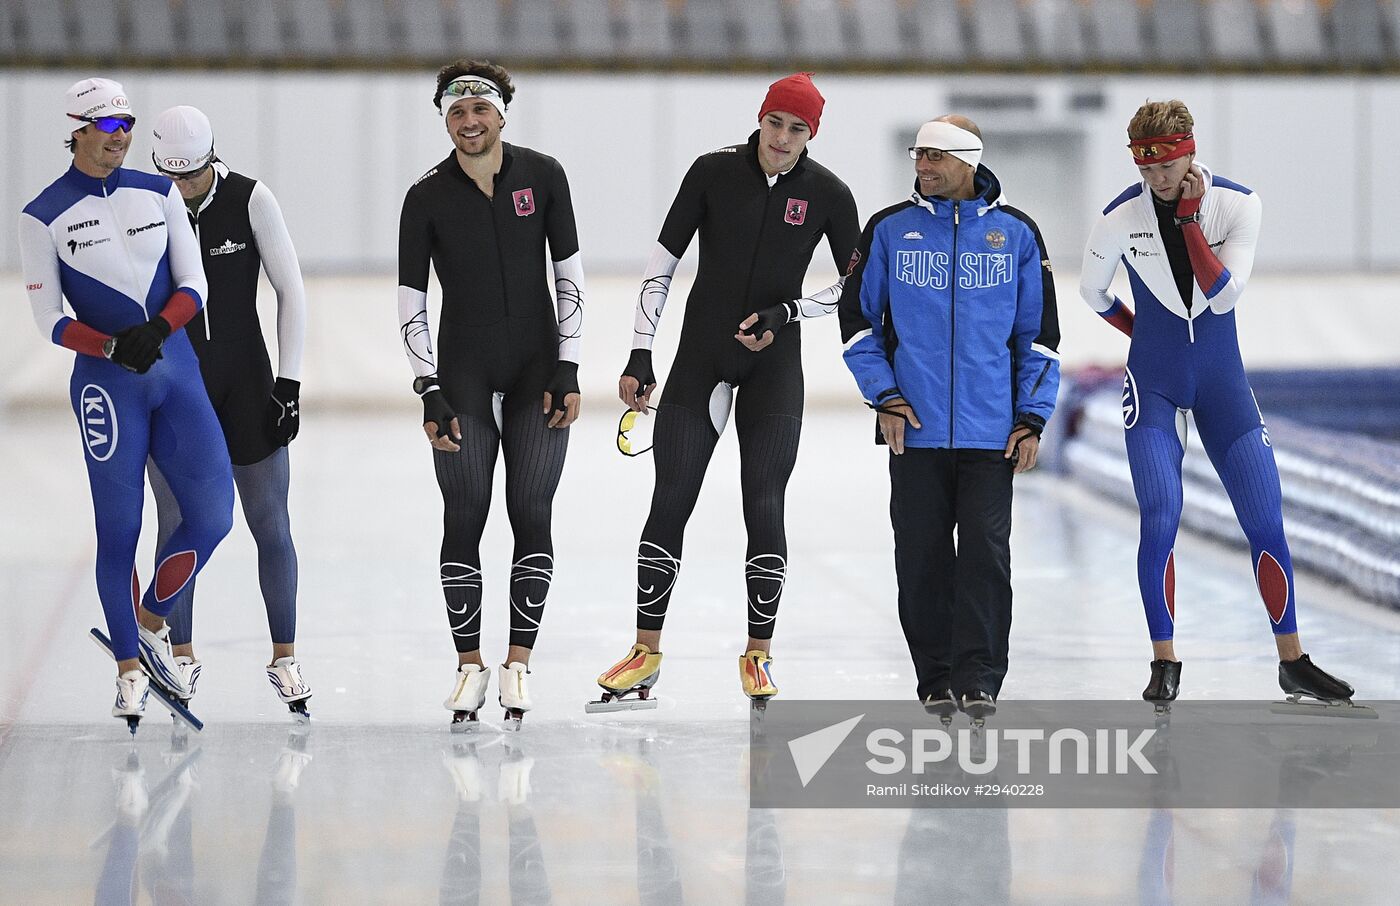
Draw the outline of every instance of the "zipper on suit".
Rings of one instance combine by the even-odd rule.
[[[207,341],[212,341],[211,325],[210,320],[210,308],[208,296],[209,294],[206,289],[206,296],[205,303],[202,310],[204,317],[205,336]],[[200,252],[202,262],[203,257],[203,252],[202,237],[200,232],[198,212],[192,212],[190,216],[196,237],[197,246]]]
[[[758,232],[753,245],[753,252],[747,274],[743,297],[746,308],[748,304],[753,274],[761,245],[761,241],[768,218],[768,213],[773,190],[776,184],[776,179],[773,184],[767,187]]]
[[[953,234],[952,253],[949,266],[950,314],[950,373],[949,396],[949,449],[955,449],[955,371],[956,349],[956,292],[958,265],[957,245],[958,243],[959,205],[956,200],[952,200],[953,226]]]

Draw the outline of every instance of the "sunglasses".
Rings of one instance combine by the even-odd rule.
[[[185,173],[177,173],[166,170],[157,165],[156,168],[160,174],[176,182],[192,181],[198,178],[212,165],[212,161],[193,171]]]
[[[942,149],[915,147],[909,147],[908,152],[911,159],[916,161],[922,158],[934,163],[941,162],[947,156],[953,152],[968,152],[980,150],[971,148],[961,149]]]
[[[134,126],[136,121],[134,116],[126,115],[120,115],[94,118],[71,115],[73,118],[95,126],[100,131],[107,134],[112,134],[120,130],[129,133]]]
[[[633,457],[641,455],[651,450],[651,445],[639,450],[633,450],[632,443],[628,435],[635,428],[638,417],[643,414],[629,408],[622,416],[619,421],[617,436],[617,449],[626,456]],[[652,411],[650,407],[643,410],[648,413]]]
[[[456,97],[467,97],[494,96],[502,99],[502,94],[498,87],[491,83],[480,79],[456,79],[443,90],[443,96]]]

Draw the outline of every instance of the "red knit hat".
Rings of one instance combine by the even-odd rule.
[[[760,120],[768,113],[775,110],[792,114],[803,120],[810,128],[811,138],[817,134],[824,103],[824,99],[811,80],[811,73],[792,74],[771,84],[758,114]]]

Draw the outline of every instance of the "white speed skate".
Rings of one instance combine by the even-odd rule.
[[[460,666],[455,677],[453,690],[444,703],[444,707],[453,713],[451,728],[452,732],[461,732],[475,728],[479,720],[479,713],[486,701],[486,692],[491,672],[482,666],[468,663]]]
[[[152,681],[176,698],[182,701],[187,700],[192,693],[181,670],[169,639],[170,627],[166,624],[156,633],[137,623],[140,661]]]
[[[189,694],[184,701],[188,702],[196,692],[197,684],[202,672],[202,663],[188,656],[180,655],[175,658],[177,666],[188,688]]]
[[[524,663],[513,662],[508,665],[499,665],[498,672],[499,703],[505,710],[506,729],[519,731],[525,712],[532,710],[533,705],[529,695],[526,678],[530,671]]]
[[[309,722],[310,715],[306,705],[312,694],[311,687],[306,683],[301,674],[301,665],[293,656],[276,658],[266,669],[267,678],[276,691],[280,700],[287,705],[294,718],[302,722]]]
[[[116,680],[116,696],[112,710],[113,717],[124,718],[131,734],[135,735],[140,720],[144,713],[150,687],[149,680],[145,673],[139,670],[130,670],[120,675]]]

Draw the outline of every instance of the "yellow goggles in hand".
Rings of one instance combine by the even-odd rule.
[[[630,457],[639,456],[651,450],[652,444],[640,449],[634,450],[632,442],[628,435],[635,428],[638,417],[643,414],[631,409],[624,412],[619,421],[616,441],[619,452]],[[648,407],[644,411],[649,414],[653,410]]]

